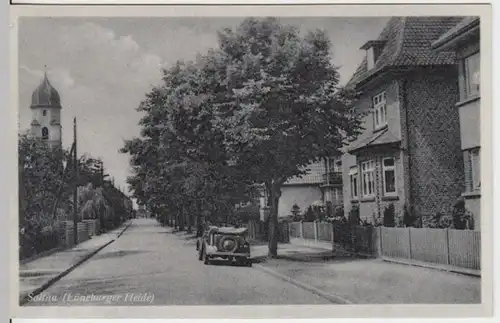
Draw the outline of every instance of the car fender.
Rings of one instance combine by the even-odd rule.
[[[205,250],[206,254],[211,254],[217,252],[217,250],[216,246],[209,245],[205,245]]]

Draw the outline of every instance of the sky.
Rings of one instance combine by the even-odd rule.
[[[69,147],[73,139],[72,120],[76,116],[78,125],[78,153],[102,158],[106,170],[115,180],[115,184],[127,191],[126,178],[131,175],[128,155],[118,153],[125,140],[139,135],[140,131],[138,124],[141,114],[135,110],[152,86],[161,84],[162,68],[170,66],[178,60],[193,60],[198,53],[204,53],[217,46],[217,30],[238,25],[243,18],[204,18],[200,17],[186,18],[73,18],[25,17],[20,19],[19,28],[19,125],[21,131],[29,129],[32,116],[30,109],[31,94],[40,83],[45,69],[49,79],[61,96],[62,111],[63,147]],[[303,31],[319,28],[326,31],[332,43],[332,61],[339,69],[342,85],[348,81],[365,54],[360,48],[366,41],[376,39],[389,18],[319,18],[292,18],[280,19],[283,23],[296,25]]]

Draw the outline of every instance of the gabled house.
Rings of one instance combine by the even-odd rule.
[[[305,175],[288,179],[283,185],[281,189],[282,192],[279,200],[278,211],[278,218],[285,218],[291,216],[293,206],[297,205],[303,214],[309,206],[319,203],[324,206],[329,202],[334,206],[338,206],[343,205],[343,201],[341,156],[337,156],[315,162],[305,167],[309,171]],[[263,186],[260,188],[260,203],[261,221],[267,218],[266,212],[269,206],[269,201],[267,195]]]
[[[303,213],[314,202],[322,200],[322,192],[320,186],[323,182],[324,166],[323,162],[316,162],[308,166],[309,172],[301,177],[295,177],[288,180],[283,184],[281,196],[279,200],[278,211],[278,217],[285,217],[291,214],[292,207],[296,204]]]
[[[459,96],[456,107],[459,113],[460,119],[461,149],[463,153],[465,181],[465,185],[463,195],[466,209],[474,215],[474,229],[480,229],[480,207],[481,197],[480,132],[480,17],[465,17],[455,26],[444,34],[433,43],[434,50],[440,52],[452,50],[456,52],[458,62],[457,66],[458,74]]]
[[[430,45],[460,21],[461,17],[393,17],[388,22],[377,39],[369,41],[360,48],[366,52],[366,56],[346,86],[360,93],[356,103],[356,110],[364,115],[364,129],[362,134],[345,149],[347,153],[342,158],[344,190],[344,209],[347,216],[354,205],[358,205],[361,219],[371,222],[382,221],[384,210],[391,202],[395,206],[396,216],[401,215],[405,206],[422,220],[439,212],[447,213],[464,189],[463,157],[460,142],[460,119],[455,105],[458,100],[458,74],[456,68],[456,55],[454,51],[434,51]]]

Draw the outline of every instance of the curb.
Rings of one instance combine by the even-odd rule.
[[[67,269],[57,275],[46,282],[41,286],[37,288],[33,291],[20,296],[19,306],[22,306],[27,303],[33,298],[48,288],[68,274],[76,268],[92,257],[100,251],[118,239],[128,228],[131,224],[131,221],[117,236],[116,238],[111,240],[84,256],[78,261]]]
[[[333,303],[344,304],[356,304],[340,296],[324,292],[317,288],[305,283],[300,282],[288,276],[279,273],[273,270],[259,264],[254,264],[254,267],[275,277],[284,281],[292,284],[301,288],[326,299]]]
[[[117,236],[118,239],[130,226],[131,226],[132,222],[131,220],[125,227]]]
[[[468,272],[468,271],[458,269],[448,268],[443,268],[429,264],[411,263],[399,260],[387,258],[380,258],[385,262],[403,265],[419,267],[429,269],[458,274],[475,277],[481,278],[481,273]]]

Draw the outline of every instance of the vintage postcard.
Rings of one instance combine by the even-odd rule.
[[[16,139],[18,171],[11,170],[16,197],[11,208],[11,240],[19,251],[11,253],[11,317],[201,318],[414,317],[452,317],[487,316],[492,314],[491,52],[491,6],[482,5],[357,5],[193,6],[11,6],[11,41],[12,137]]]

